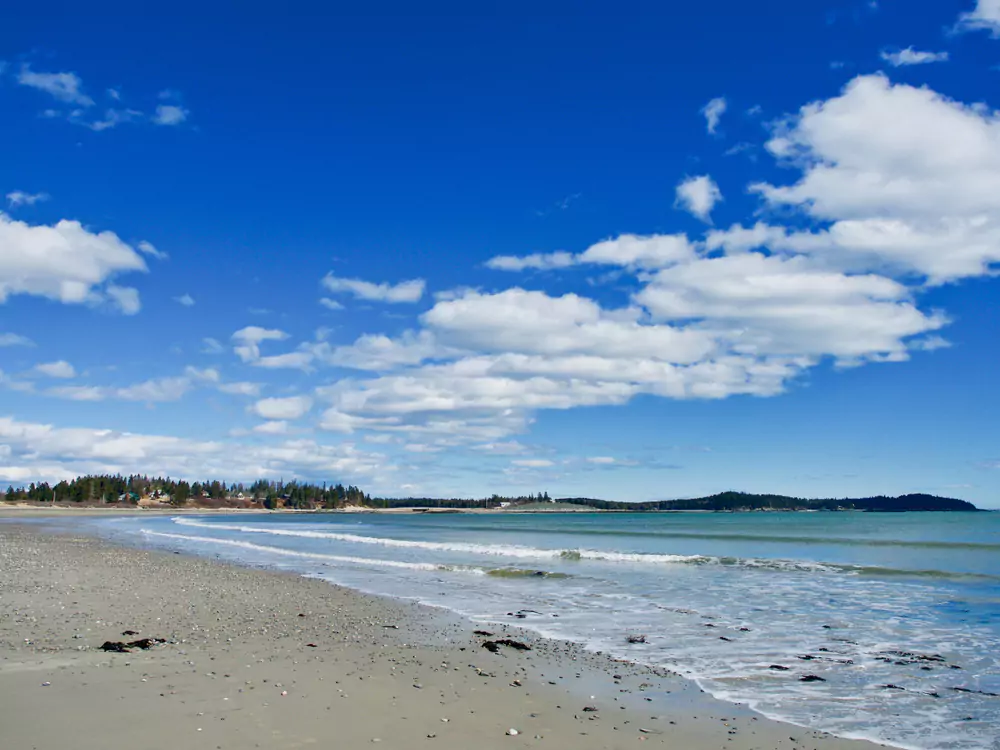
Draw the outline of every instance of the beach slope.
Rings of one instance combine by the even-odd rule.
[[[486,639],[454,615],[415,604],[367,596],[320,581],[166,553],[127,548],[70,532],[48,534],[32,525],[0,523],[0,746],[16,750],[203,749],[338,747],[448,748],[572,748],[681,747],[690,749],[811,748],[826,750],[862,750],[876,745],[845,740],[758,717],[747,709],[716,701],[681,677],[621,663],[512,629],[495,633],[529,643],[530,652],[501,646],[495,655],[481,646]],[[101,650],[104,642],[129,642],[144,638],[166,641],[120,653]]]

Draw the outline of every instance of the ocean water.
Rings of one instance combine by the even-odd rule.
[[[449,608],[481,623],[511,623],[635,661],[665,667],[688,676],[716,697],[748,704],[764,715],[847,737],[866,738],[905,748],[1000,748],[1000,513],[867,514],[863,513],[641,514],[556,513],[548,514],[413,514],[231,515],[115,518],[98,521],[104,532],[139,543],[294,571],[368,592],[406,598]],[[628,644],[628,635],[645,635],[645,643]]]

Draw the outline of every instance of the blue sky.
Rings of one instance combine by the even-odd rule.
[[[1000,398],[996,385],[1000,312],[1000,0],[775,2],[763,4],[538,3],[308,4],[232,9],[182,3],[152,14],[125,3],[31,4],[0,27],[0,197],[0,483],[21,483],[100,471],[141,471],[197,479],[296,478],[351,482],[380,494],[461,496],[542,491],[632,500],[693,496],[731,488],[822,497],[926,491],[1000,508]]]

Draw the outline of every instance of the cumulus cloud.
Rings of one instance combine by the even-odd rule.
[[[231,337],[234,343],[233,350],[242,361],[257,367],[269,369],[308,369],[315,355],[309,346],[301,347],[295,351],[282,354],[263,356],[260,349],[261,342],[270,341],[282,341],[288,338],[288,333],[275,329],[268,329],[256,326],[248,326],[234,333]]]
[[[114,128],[120,124],[131,122],[142,119],[144,115],[141,111],[130,109],[122,109],[108,108],[104,113],[102,118],[94,120],[86,120],[82,118],[82,112],[78,111],[71,112],[68,119],[72,122],[83,126],[96,132],[100,132]]]
[[[551,460],[543,459],[521,459],[510,462],[515,466],[525,468],[546,468],[551,467],[555,464]]]
[[[68,362],[64,360],[54,361],[55,362],[37,364],[33,369],[37,373],[48,377],[55,378],[68,379],[76,376],[75,368]]]
[[[850,275],[814,268],[806,257],[785,258],[749,252],[741,255],[706,259],[660,271],[635,298],[658,320],[684,321],[725,341],[728,348],[741,354],[817,357],[829,356],[846,361],[856,358],[883,359],[906,359],[906,338],[942,328],[948,321],[942,314],[924,314],[914,306],[909,289],[890,279],[875,275]]]
[[[263,444],[214,441],[82,427],[58,427],[48,424],[26,422],[0,416],[0,441],[11,449],[0,468],[0,479],[6,482],[55,481],[80,475],[100,473],[124,474],[144,473],[194,480],[217,476],[244,482],[273,477],[343,480],[355,478],[369,482],[395,469],[383,455],[359,450],[351,443],[319,443],[309,440],[292,440]]]
[[[727,103],[724,97],[712,98],[702,109],[701,114],[705,117],[707,130],[708,134],[715,134],[721,118],[727,109]]]
[[[920,274],[934,284],[985,274],[1000,260],[1000,117],[981,106],[961,104],[929,89],[891,83],[883,75],[857,76],[838,97],[804,106],[766,145],[771,153],[802,168],[802,179],[791,185],[779,186],[763,183],[752,186],[773,208],[797,208],[811,219],[828,224],[816,232],[776,230],[781,236],[774,249],[808,254],[848,271],[883,269],[890,273]]]
[[[270,398],[259,400],[251,407],[253,412],[264,419],[273,420],[295,420],[308,413],[312,406],[312,399],[305,396],[294,396],[282,398]]]
[[[34,225],[14,220],[0,211],[0,297],[0,305],[13,295],[24,294],[40,296],[70,304],[98,304],[109,300],[128,315],[138,311],[138,294],[107,283],[116,275],[131,272],[147,272],[147,266],[138,252],[112,232],[93,233],[76,221],[62,220],[52,226]]]
[[[169,257],[168,254],[159,250],[151,243],[147,241],[140,241],[136,246],[141,253],[159,260],[165,260]]]
[[[651,356],[662,361],[689,362],[698,360],[711,350],[712,342],[701,333],[685,331],[665,326],[644,325],[637,321],[638,311],[607,311],[590,299],[573,294],[552,297],[544,293],[514,288],[497,294],[470,292],[458,299],[439,302],[421,318],[440,342],[481,352],[563,355],[604,354],[614,356]]]
[[[226,394],[256,397],[260,395],[262,386],[258,383],[243,381],[237,382],[223,383],[218,386],[218,390]]]
[[[405,365],[414,365],[443,354],[446,350],[437,343],[429,332],[424,331],[417,334],[407,333],[397,339],[382,335],[362,335],[351,345],[332,347],[324,343],[314,346],[312,352],[328,365],[363,370],[383,370]]]
[[[721,190],[709,175],[685,178],[676,186],[676,205],[682,208],[703,221],[710,222],[710,215],[716,203],[722,200]]]
[[[190,307],[195,305],[195,301],[193,297],[189,294],[186,293],[182,295],[174,298],[174,301],[181,305],[186,307]]]
[[[234,351],[243,362],[253,362],[259,360],[261,355],[260,344],[265,341],[281,341],[288,338],[288,333],[275,329],[267,329],[256,326],[248,326],[233,333],[231,339],[235,343]]]
[[[69,72],[49,73],[34,72],[28,64],[23,64],[17,79],[19,84],[40,90],[63,102],[89,108],[95,102],[82,92],[82,80],[74,73]]]
[[[33,194],[18,190],[8,193],[6,196],[10,209],[18,208],[22,206],[32,206],[37,203],[49,200],[49,194],[42,192]]]
[[[260,384],[244,382],[224,382],[218,370],[211,368],[199,368],[188,365],[181,375],[161,376],[124,386],[112,385],[78,385],[51,387],[44,391],[45,395],[74,401],[94,401],[117,400],[149,403],[174,402],[180,400],[197,388],[211,388],[227,394],[257,397],[260,393]],[[68,363],[58,362],[34,368],[37,372],[53,377],[72,377],[76,374]]]
[[[116,306],[124,315],[136,315],[141,309],[141,304],[138,290],[131,287],[123,287],[112,284],[108,284],[105,291],[113,306]]]
[[[21,335],[7,332],[5,333],[0,333],[0,347],[21,346],[29,347],[34,346],[34,342],[30,339]]]
[[[960,15],[957,27],[960,30],[986,30],[995,38],[1000,38],[1000,0],[976,0],[976,7],[971,11],[965,12]]]
[[[253,427],[252,431],[257,434],[274,435],[282,435],[287,433],[289,429],[288,422],[283,420],[274,420],[261,423]]]
[[[86,385],[51,388],[45,392],[50,396],[79,401],[101,401],[113,399],[151,403],[178,401],[194,386],[190,376],[173,376],[155,378],[131,385],[120,387]]]
[[[570,267],[578,261],[573,254],[565,252],[556,252],[545,254],[533,254],[526,256],[496,256],[487,261],[486,266],[494,270],[519,271],[528,269],[549,270]]]
[[[940,52],[918,51],[911,46],[907,48],[895,51],[883,50],[880,54],[881,59],[887,62],[894,67],[908,66],[940,62],[946,62],[949,58],[949,52]]]
[[[374,283],[357,279],[339,278],[330,273],[326,275],[322,281],[323,286],[332,293],[348,293],[359,299],[390,303],[411,303],[419,301],[423,296],[426,284],[424,280],[418,279],[404,281],[394,285],[390,283]]]
[[[308,370],[314,358],[314,354],[311,351],[304,349],[277,355],[263,356],[251,362],[255,366],[270,369],[297,369]]]
[[[667,265],[693,257],[694,248],[685,234],[678,234],[643,236],[625,234],[616,238],[603,241],[591,246],[579,256],[581,263],[599,264],[649,269]]]
[[[177,105],[165,105],[161,104],[156,107],[155,113],[152,118],[152,122],[157,125],[173,126],[181,124],[186,121],[190,113],[187,109]]]
[[[581,265],[606,265],[645,269],[656,268],[694,257],[695,247],[684,234],[644,236],[625,234],[593,244],[583,252],[575,255],[567,253],[537,254],[522,257],[514,256],[497,256],[486,263],[488,267],[499,270],[516,271],[532,268],[540,269],[559,268]]]

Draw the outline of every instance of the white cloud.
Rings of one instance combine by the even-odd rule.
[[[648,269],[660,267],[694,257],[695,248],[684,234],[644,236],[626,234],[596,243],[583,252],[575,255],[562,252],[524,256],[497,256],[487,262],[488,267],[498,270],[518,271],[528,268],[545,269],[570,267],[576,265],[607,265]]]
[[[330,310],[334,310],[335,311],[344,309],[344,305],[333,299],[324,297],[319,300],[320,304]]]
[[[76,221],[62,220],[52,226],[32,225],[14,220],[0,211],[0,297],[1,304],[11,295],[24,294],[40,296],[70,304],[97,304],[109,298],[128,314],[137,310],[138,296],[115,286],[104,286],[110,279],[122,273],[148,271],[145,262],[137,252],[112,232],[91,233]]]
[[[219,354],[225,351],[225,349],[221,343],[216,339],[210,337],[202,338],[203,347],[202,352],[208,354]]]
[[[121,312],[126,315],[136,315],[141,309],[141,304],[138,290],[131,287],[121,287],[110,283],[106,288],[106,293],[114,306],[118,307]]]
[[[807,258],[767,257],[758,253],[706,259],[660,271],[635,298],[658,320],[688,322],[726,342],[728,348],[740,354],[817,357],[830,356],[843,360],[856,358],[881,359],[906,359],[906,338],[942,328],[948,321],[943,315],[921,313],[912,302],[909,289],[891,279],[873,275],[847,275],[814,267]]]
[[[242,381],[237,382],[223,383],[218,386],[218,390],[226,394],[254,397],[259,396],[261,391],[261,385],[257,383]]]
[[[287,421],[281,420],[269,421],[257,425],[252,428],[253,432],[258,434],[275,435],[282,435],[287,433],[289,426]]]
[[[38,364],[33,368],[35,372],[48,377],[65,379],[72,378],[76,376],[75,368],[68,362],[64,360],[54,361],[54,362]]]
[[[884,50],[880,53],[881,59],[887,62],[894,67],[908,66],[940,62],[946,62],[949,58],[949,52],[939,52],[917,51],[911,46],[907,48],[892,52]]]
[[[812,219],[830,224],[818,232],[776,230],[785,237],[775,249],[809,254],[839,268],[852,271],[880,270],[924,275],[934,284],[983,274],[1000,261],[1000,116],[982,106],[957,103],[927,88],[891,84],[883,75],[854,78],[837,97],[805,106],[766,144],[772,153],[803,170],[800,181],[783,187],[764,183],[752,186],[773,207],[796,207]]]
[[[573,294],[556,297],[515,288],[496,294],[470,292],[458,299],[439,302],[422,317],[422,321],[433,330],[438,341],[475,351],[553,355],[594,354],[623,357],[651,357],[665,361],[678,362],[697,361],[712,349],[712,341],[701,333],[680,330],[666,326],[642,325],[634,319],[640,311],[606,311],[592,300]]]
[[[579,256],[582,263],[589,263],[644,268],[656,268],[691,258],[694,254],[694,249],[685,234],[679,234],[644,236],[625,234],[613,239],[602,241],[592,246]]]
[[[444,349],[438,345],[430,333],[425,331],[418,334],[408,333],[396,340],[384,335],[363,335],[352,344],[347,346],[331,347],[325,343],[314,346],[313,351],[324,363],[332,366],[365,370],[385,370],[404,365],[414,365],[444,353]]]
[[[444,428],[451,439],[496,441],[526,428],[536,410],[624,404],[640,393],[672,398],[724,398],[735,394],[772,395],[782,392],[791,381],[827,357],[841,366],[906,360],[913,350],[935,347],[933,333],[948,323],[944,314],[919,311],[907,286],[877,274],[849,274],[825,266],[807,255],[787,256],[749,252],[764,242],[788,237],[788,231],[763,226],[748,230],[709,233],[717,250],[738,243],[733,254],[714,258],[682,236],[629,237],[600,244],[582,255],[626,266],[638,276],[641,286],[629,308],[607,309],[581,295],[554,296],[516,288],[492,294],[469,289],[442,298],[420,318],[423,328],[398,339],[369,335],[343,350],[384,375],[360,380],[344,379],[316,393],[330,404],[321,427],[346,433],[361,429],[431,435]]]
[[[248,326],[232,334],[231,339],[235,342],[234,351],[243,362],[251,363],[260,359],[260,344],[264,341],[281,341],[288,338],[288,333],[275,329],[267,329],[256,326]]]
[[[136,247],[142,253],[158,260],[165,260],[169,257],[168,254],[159,250],[151,243],[147,241],[140,241]]]
[[[413,453],[421,453],[432,454],[437,453],[443,450],[442,446],[438,446],[421,443],[408,443],[403,446],[405,451]]]
[[[517,441],[505,441],[503,442],[497,442],[485,443],[471,446],[473,450],[484,453],[500,455],[507,455],[523,453],[528,448]]]
[[[25,346],[29,347],[34,346],[34,342],[30,339],[22,335],[6,332],[8,333],[0,333],[0,347],[21,346]]]
[[[712,99],[702,108],[701,113],[706,119],[707,132],[715,135],[721,116],[726,112],[727,104],[725,97],[718,97]]]
[[[195,301],[193,297],[189,294],[186,293],[182,295],[174,298],[174,301],[181,305],[186,307],[190,307],[195,305]]]
[[[0,441],[12,449],[0,468],[0,479],[10,482],[53,481],[93,473],[131,474],[142,473],[192,480],[217,477],[240,481],[279,477],[318,480],[363,480],[369,482],[395,469],[381,454],[360,451],[351,443],[319,443],[309,440],[293,440],[264,444],[214,441],[79,427],[65,428],[19,421],[9,417],[0,417]]]
[[[12,191],[6,195],[8,202],[9,208],[18,208],[22,206],[32,206],[37,203],[49,200],[50,196],[46,193],[28,193],[21,191]]]
[[[23,64],[17,80],[22,85],[31,87],[45,92],[62,102],[87,107],[94,105],[93,100],[82,92],[82,80],[74,73],[63,72],[57,73],[40,73],[31,70],[29,65]]]
[[[252,407],[252,411],[262,418],[270,420],[292,420],[297,419],[308,413],[312,406],[312,399],[305,396],[293,396],[282,398],[268,398],[257,401]]]
[[[87,121],[82,119],[83,112],[78,110],[71,112],[68,118],[70,122],[82,125],[96,132],[100,132],[111,129],[122,123],[132,122],[143,118],[143,113],[137,110],[129,109],[118,109],[110,108],[105,111],[102,119]]]
[[[48,389],[45,393],[50,396],[79,401],[100,401],[111,399],[152,403],[178,401],[193,387],[192,379],[188,376],[174,376],[155,378],[128,386],[122,387],[98,386],[66,386]]]
[[[322,281],[323,286],[328,290],[335,293],[348,293],[359,299],[392,303],[411,303],[419,301],[423,296],[425,289],[425,281],[421,279],[407,280],[394,285],[389,283],[376,283],[355,279],[339,278],[330,273]]]
[[[184,372],[185,376],[195,381],[213,384],[221,383],[221,374],[215,368],[208,368],[200,369],[193,366],[187,366]]]
[[[115,389],[112,395],[123,400],[147,402],[166,402],[180,400],[192,387],[191,377],[178,376],[154,378],[128,387]]]
[[[551,467],[555,464],[551,460],[543,459],[521,459],[510,462],[515,466],[526,468],[546,468]]]
[[[255,366],[270,369],[299,369],[308,370],[314,358],[313,352],[306,350],[299,350],[278,355],[263,356],[251,362]]]
[[[48,395],[69,400],[80,401],[92,401],[90,402],[102,401],[109,397],[108,390],[98,386],[62,386],[48,389],[45,393]]]
[[[682,208],[703,221],[711,222],[710,215],[716,203],[722,200],[721,190],[709,175],[703,175],[684,179],[676,186],[676,205]]]
[[[286,332],[276,329],[268,329],[256,326],[248,326],[234,333],[231,338],[235,344],[233,350],[242,361],[257,367],[272,369],[288,368],[293,369],[308,369],[314,357],[314,353],[307,348],[301,348],[297,351],[278,355],[262,356],[260,349],[261,343],[265,341],[285,341],[289,336]]]
[[[556,252],[547,254],[533,254],[521,257],[515,256],[496,256],[487,261],[486,266],[494,270],[515,271],[521,271],[527,269],[549,270],[570,267],[578,261],[573,254],[565,252]]]
[[[225,383],[217,369],[187,366],[182,375],[158,377],[126,386],[109,386],[87,385],[53,387],[44,391],[45,395],[77,401],[102,401],[111,399],[151,403],[179,401],[196,387],[210,387],[224,393],[257,397],[260,392],[260,384],[246,383]],[[43,373],[53,377],[73,377],[74,373],[68,364],[59,362],[48,365],[51,371]],[[43,371],[40,365],[36,370]]]
[[[188,119],[189,111],[180,106],[174,105],[161,105],[157,106],[152,122],[157,125],[164,125],[168,126],[179,125]]]
[[[1000,38],[1000,0],[976,0],[976,7],[971,11],[963,13],[959,16],[958,30],[988,30],[994,38]]]
[[[587,457],[586,460],[589,463],[597,465],[612,465],[618,462],[614,457],[604,456]]]

